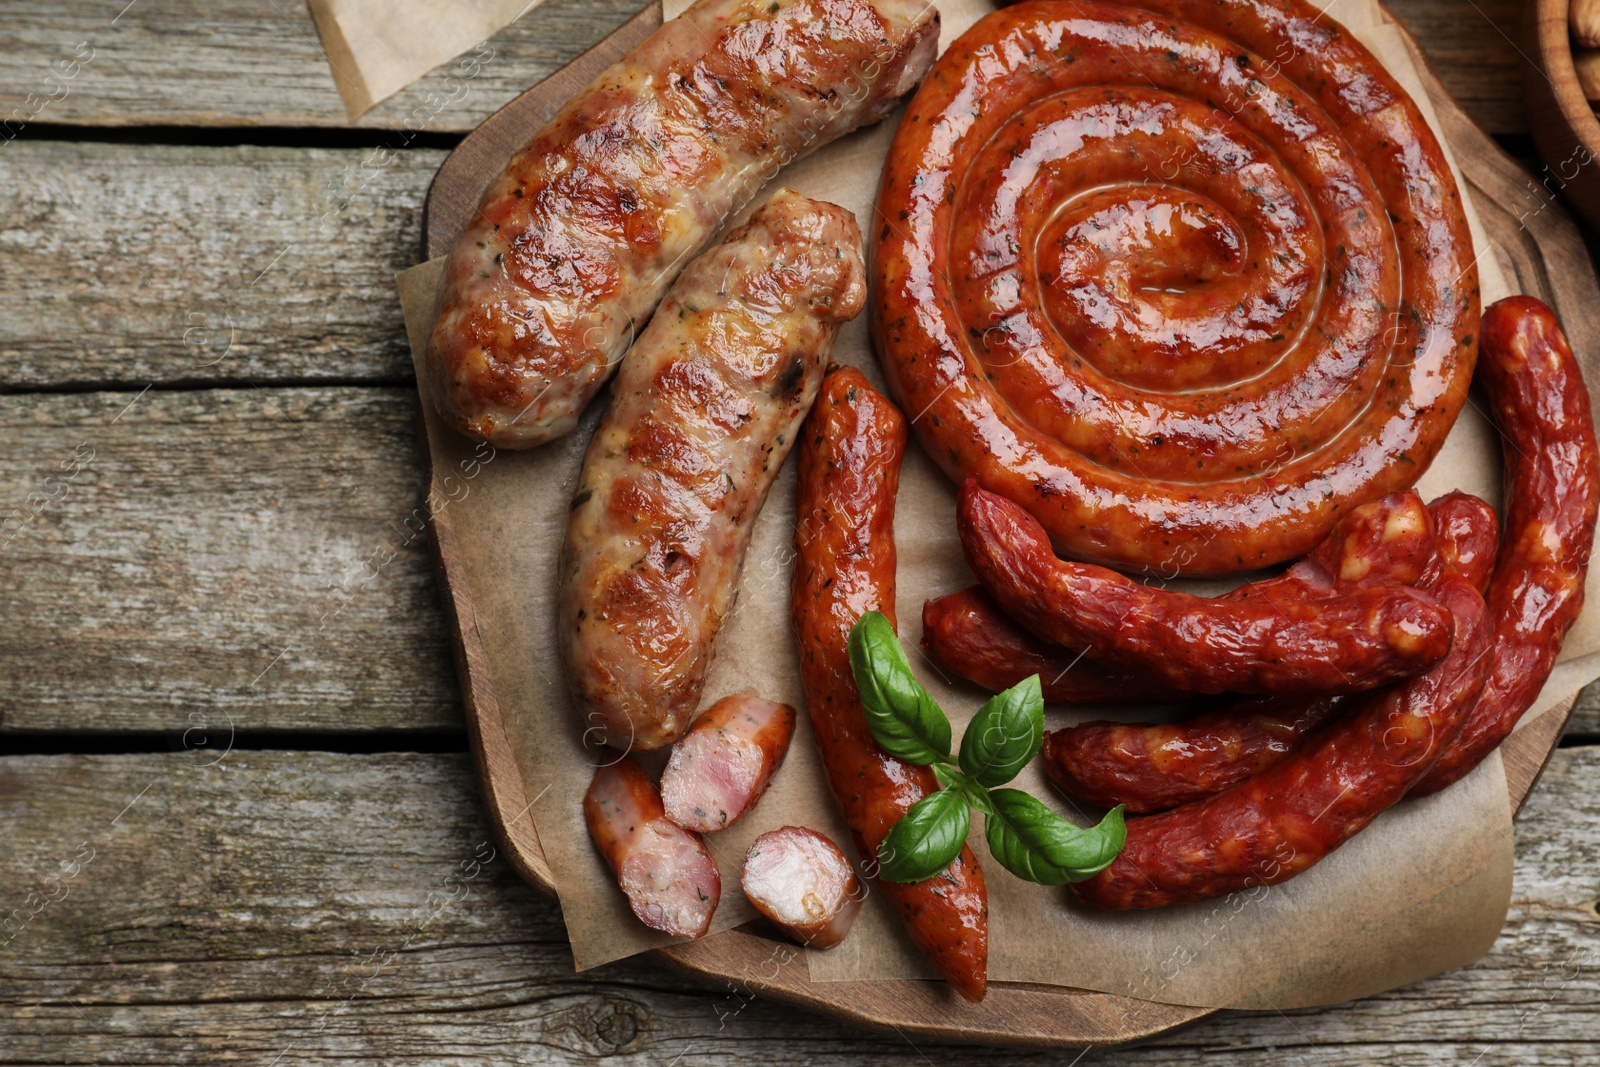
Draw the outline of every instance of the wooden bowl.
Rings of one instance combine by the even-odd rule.
[[[1525,6],[1526,53],[1531,62],[1524,70],[1524,95],[1530,118],[1531,132],[1545,165],[1527,191],[1527,211],[1538,212],[1558,193],[1592,226],[1600,229],[1600,124],[1583,92],[1577,76],[1568,26],[1570,0],[1537,0]]]

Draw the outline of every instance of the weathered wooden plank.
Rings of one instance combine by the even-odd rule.
[[[230,716],[238,729],[458,727],[459,704],[419,508],[423,498],[415,424],[418,400],[412,388],[318,388],[0,396],[0,666],[0,714],[6,730],[183,729],[191,712]]]
[[[209,1063],[231,1061],[322,1063],[606,1062],[624,1064],[1065,1063],[1059,1054],[960,1048],[858,1031],[772,1003],[704,989],[649,961],[625,962],[573,976],[556,906],[519,883],[492,849],[465,757],[235,752],[217,763],[211,755],[8,758],[0,761],[0,816],[9,844],[0,857],[1,913],[18,915],[0,940],[0,1063]],[[1101,1062],[1170,1065],[1214,1062],[1218,1052],[1247,1067],[1293,1062],[1317,1065],[1483,1063],[1600,1063],[1593,1036],[1600,929],[1594,910],[1600,804],[1589,784],[1600,770],[1600,749],[1563,750],[1517,827],[1519,856],[1512,917],[1494,950],[1475,966],[1357,1003],[1281,1014],[1226,1015],[1141,1050],[1100,1055]]]
[[[420,217],[424,193],[443,151],[332,150],[250,147],[195,147],[20,141],[0,151],[0,388],[69,388],[213,381],[410,380],[412,372],[393,275],[420,260]]]
[[[0,120],[102,125],[345,126],[347,121],[305,5],[281,0],[182,1],[135,4],[113,21],[122,5],[66,0],[44,7],[8,0],[0,5]],[[545,4],[490,40],[493,56],[461,91],[442,68],[359,119],[360,126],[400,130],[409,122],[433,131],[468,131],[499,106],[592,44],[642,6],[641,0],[546,0]],[[1519,4],[1514,0],[1395,0],[1390,5],[1420,39],[1437,73],[1475,119],[1492,133],[1525,133],[1520,95]],[[93,58],[75,68],[55,66],[92,53]]]
[[[441,728],[462,724],[426,534],[418,534],[423,481],[415,424],[418,400],[411,388],[268,388],[0,396],[0,617],[8,621],[0,637],[0,730],[19,731],[183,729],[191,711],[231,715],[238,729]],[[1571,734],[1600,735],[1600,690],[1585,699]]]
[[[127,4],[66,0],[42,6],[17,0],[0,1],[0,118],[25,137],[28,122],[95,125],[344,127],[349,124],[306,4],[287,0],[168,0]],[[357,122],[360,127],[397,131],[464,132],[523,90],[559,68],[636,12],[643,0],[550,0],[491,39],[475,65],[456,73],[448,63],[371,110]]]
[[[1521,28],[1523,4],[1518,0],[1383,0],[1420,42],[1430,68],[1471,118],[1491,134],[1528,134],[1528,123],[1521,95],[1521,78],[1527,62],[1522,53]]]

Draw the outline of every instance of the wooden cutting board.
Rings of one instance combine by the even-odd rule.
[[[933,1038],[1036,1047],[1106,1047],[1138,1042],[1201,1020],[1216,1010],[1154,1004],[1099,992],[1012,983],[992,983],[986,1000],[977,1006],[959,1002],[939,983],[926,981],[810,982],[802,968],[771,966],[776,945],[752,924],[692,942],[655,950],[667,962],[705,976],[741,997],[770,996],[862,1024]],[[1600,284],[1579,232],[1561,206],[1527,194],[1535,179],[1468,118],[1428,70],[1414,39],[1405,36],[1502,266],[1514,288],[1540,297],[1557,309],[1581,360],[1600,352]],[[564,103],[661,25],[663,11],[656,0],[593,48],[492,115],[447,156],[428,191],[424,216],[424,256],[429,260],[449,253],[487,187],[509,159]],[[504,717],[488,681],[486,662],[447,509],[434,511],[433,533],[472,744],[492,823],[499,829],[504,850],[524,879],[549,893],[554,882],[528,813],[531,799],[510,746]],[[1536,783],[1571,714],[1573,700],[1517,730],[1502,748],[1511,795],[1518,808]]]

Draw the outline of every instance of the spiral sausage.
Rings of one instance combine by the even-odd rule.
[[[1504,535],[1487,599],[1495,630],[1489,679],[1457,738],[1416,790],[1418,796],[1435,792],[1460,779],[1498,746],[1536,699],[1551,672],[1565,636],[1581,611],[1600,498],[1600,463],[1588,392],[1581,371],[1551,309],[1526,296],[1501,299],[1486,311],[1479,374],[1503,440]]]
[[[1057,560],[1040,526],[1024,509],[968,480],[958,499],[958,526],[966,559],[975,576],[1013,618],[1037,635],[1067,646],[1092,649],[1095,657],[1126,668],[1140,668],[1159,684],[1201,693],[1229,691],[1264,694],[1355,692],[1425,671],[1448,653],[1451,639],[1450,614],[1428,596],[1408,586],[1368,589],[1319,601],[1204,598],[1152,588],[1103,567]]]
[[[888,831],[918,800],[939,788],[932,769],[902,762],[881,750],[869,731],[849,664],[848,633],[866,612],[879,611],[895,622],[895,552],[893,515],[907,433],[903,416],[855,369],[830,371],[800,437],[795,566],[791,607],[808,713],[830,786],[863,857],[873,858]],[[964,998],[981,1001],[987,985],[988,901],[984,874],[970,847],[964,845],[958,858],[943,872],[921,883],[878,881],[879,888],[901,914],[914,943]]]
[[[1256,568],[1305,554],[1354,506],[1411,483],[1428,467],[1463,404],[1474,361],[1480,299],[1471,242],[1456,184],[1422,114],[1380,63],[1346,32],[1302,0],[1140,0],[1139,7],[1075,0],[1034,0],[987,15],[952,45],[936,64],[899,127],[882,181],[873,300],[874,328],[886,373],[929,454],[957,481],[970,476],[1034,513],[1062,554],[1118,567],[1201,574]]]

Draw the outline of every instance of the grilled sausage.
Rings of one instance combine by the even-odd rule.
[[[446,264],[440,309],[427,354],[424,388],[448,424],[507,449],[530,447],[569,433],[678,272],[781,165],[884,115],[923,77],[937,47],[938,15],[925,0],[701,0],[599,76],[516,154],[488,190]]]
[[[1548,680],[1565,636],[1581,611],[1600,495],[1600,469],[1589,396],[1581,371],[1551,309],[1526,296],[1502,299],[1485,312],[1479,375],[1503,440],[1504,534],[1487,598],[1494,631],[1489,679],[1457,738],[1416,790],[1418,796],[1435,792],[1462,778],[1506,738]]]
[[[696,719],[687,733],[674,744],[660,784],[666,815],[684,828],[703,833],[721,830],[733,824],[757,803],[786,755],[794,730],[796,709],[744,693],[720,699]]]
[[[721,881],[718,870],[699,836],[667,819],[656,785],[632,757],[625,757],[597,769],[583,801],[584,815],[592,841],[614,873],[636,916],[647,926],[675,936],[693,939],[706,935],[720,898]]]
[[[1045,700],[1063,703],[1170,703],[1183,699],[1186,694],[1157,684],[1143,671],[1121,670],[1033,636],[1010,619],[980,586],[925,602],[923,642],[935,660],[950,671],[997,693],[1036,673],[1040,676]],[[1429,515],[1414,490],[1387,495],[1349,514],[1316,552],[1278,576],[1240,586],[1218,600],[1324,599],[1336,593],[1391,584],[1415,584],[1435,549]]]
[[[1425,593],[1403,586],[1364,590],[1319,601],[1204,598],[1148,587],[1105,568],[1057,560],[1041,526],[1025,510],[969,480],[958,498],[958,526],[968,566],[1009,615],[1037,635],[1063,645],[1091,649],[1097,658],[1127,668],[1139,668],[1161,685],[1202,693],[1229,691],[1264,694],[1355,692],[1426,671],[1450,650],[1450,614]]]
[[[1298,0],[1246,4],[1201,0],[1140,0],[1135,4],[1035,0],[988,14],[943,52],[897,129],[881,184],[872,299],[875,335],[887,378],[931,458],[958,482],[970,477],[1031,511],[1064,556],[1147,572],[1210,574],[1256,569],[1306,554],[1351,507],[1414,483],[1432,461],[1465,402],[1478,336],[1479,296],[1474,252],[1459,189],[1427,120],[1379,60],[1314,5]]]
[[[698,706],[716,635],[732,603],[756,516],[815,397],[837,329],[859,312],[865,297],[858,228],[845,209],[780,191],[723,244],[687,267],[632,350],[614,384],[612,400],[587,450],[570,511],[561,567],[560,641],[571,692],[589,737],[623,749],[658,749],[680,736]]]
[[[826,949],[838,945],[849,931],[866,895],[848,859],[830,839],[808,828],[787,826],[763,834],[750,845],[742,870],[742,887],[747,898],[767,920],[796,942],[811,948]]]
[[[1454,736],[1487,677],[1491,629],[1483,600],[1471,583],[1448,566],[1438,566],[1424,579],[1424,587],[1450,609],[1455,632],[1450,654],[1431,671],[1392,688],[1358,698],[1352,711],[1316,734],[1294,754],[1252,778],[1215,795],[1168,811],[1128,819],[1126,846],[1110,867],[1071,888],[1081,901],[1102,909],[1138,909],[1208,899],[1256,886],[1280,883],[1320,861],[1405,795],[1425,775]]]
[[[1347,696],[1237,698],[1180,723],[1160,724],[1085,723],[1047,735],[1043,751],[1044,766],[1051,779],[1075,796],[1109,807],[1122,802],[1134,814],[1160,811],[1207,797],[1258,774],[1291,755],[1313,731],[1350,704]],[[1498,536],[1496,516],[1486,503],[1468,494],[1451,493],[1429,504],[1439,561],[1453,567],[1482,594],[1488,579],[1486,561],[1492,561]],[[1353,559],[1368,561],[1345,567],[1333,560],[1334,569],[1358,576],[1355,581],[1398,580],[1409,574],[1415,557],[1409,549],[1409,535],[1388,542],[1402,546],[1398,558],[1370,551],[1375,546],[1369,538],[1338,535],[1356,520],[1370,529],[1392,528],[1391,516],[1368,504],[1348,518],[1335,535]]]
[[[849,663],[848,636],[858,619],[871,610],[895,619],[895,560],[893,514],[907,432],[903,416],[853,368],[831,371],[804,429],[799,454],[798,519],[792,609],[808,712],[830,786],[863,857],[874,858],[887,832],[918,800],[939,787],[931,769],[902,762],[880,749],[868,729]],[[981,1000],[987,983],[987,893],[983,873],[970,847],[964,845],[959,856],[944,872],[919,883],[878,882],[879,888],[899,911],[914,942],[962,997]]]

